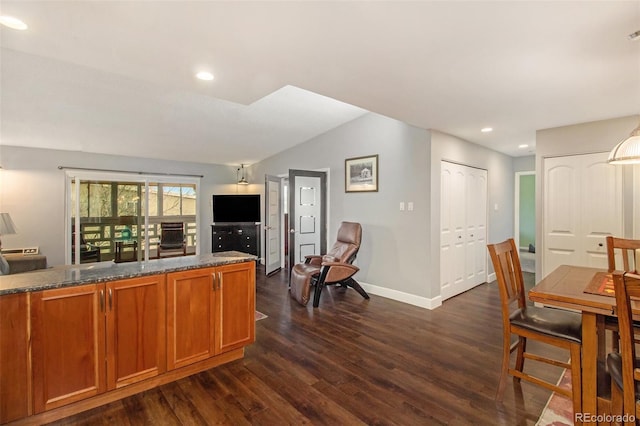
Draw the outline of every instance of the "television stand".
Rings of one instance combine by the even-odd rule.
[[[260,234],[259,230],[260,222],[240,222],[238,223],[216,223],[211,225],[212,239],[212,253],[232,250],[250,254],[260,257]]]

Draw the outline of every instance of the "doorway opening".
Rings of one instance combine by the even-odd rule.
[[[535,171],[526,171],[524,172],[516,172],[515,177],[515,186],[514,209],[515,214],[514,223],[514,238],[516,245],[519,249],[519,255],[523,272],[535,273],[535,256],[536,246],[535,235],[536,231],[535,226]]]

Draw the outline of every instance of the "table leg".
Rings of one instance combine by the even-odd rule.
[[[582,409],[583,413],[587,413],[593,415],[597,415],[597,363],[599,351],[599,345],[597,321],[597,314],[584,311],[582,313]]]

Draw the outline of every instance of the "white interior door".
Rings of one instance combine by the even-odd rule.
[[[486,280],[486,237],[487,171],[448,162],[441,161],[441,266],[441,293],[443,300],[464,292]]]
[[[306,255],[316,255],[323,254],[326,250],[326,221],[325,217],[326,183],[326,173],[297,170],[289,170],[289,178],[290,196],[289,200],[290,206],[289,211],[290,223],[289,227],[290,237],[289,244],[290,266],[303,262]]]
[[[282,212],[281,179],[275,176],[265,175],[265,263],[266,267],[265,272],[268,275],[280,269],[282,258],[281,254],[282,250],[281,245],[282,229],[281,224]]]
[[[589,154],[548,158],[544,160],[544,178],[543,215],[544,245],[542,270],[543,277],[561,265],[571,265],[601,267],[607,267],[606,248],[606,236],[612,235],[622,236],[622,197],[623,193],[622,176],[622,168],[607,164],[608,153]]]
[[[485,282],[487,273],[486,269],[487,261],[486,221],[487,195],[487,171],[468,167],[466,171],[467,172],[466,227],[466,255],[468,260],[467,271],[467,281],[472,287]]]

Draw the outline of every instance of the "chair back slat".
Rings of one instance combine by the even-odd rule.
[[[617,270],[636,273],[638,272],[638,253],[640,249],[640,240],[627,239],[608,236],[606,239],[607,248],[608,270],[610,272]],[[616,265],[616,253],[619,253],[622,259],[622,265]]]
[[[517,306],[520,308],[524,307],[526,303],[521,266],[519,259],[518,252],[513,239],[509,239],[501,243],[495,244],[490,244],[487,246],[491,257],[500,291],[503,316],[507,317],[513,302],[517,302]]]
[[[618,317],[620,346],[620,354],[622,358],[622,372],[624,395],[625,400],[632,397],[626,393],[631,392],[633,396],[632,401],[635,401],[635,367],[636,351],[634,337],[634,329],[632,311],[632,304],[638,303],[630,299],[640,299],[640,275],[627,272],[615,271],[613,277],[616,301],[616,312]]]

